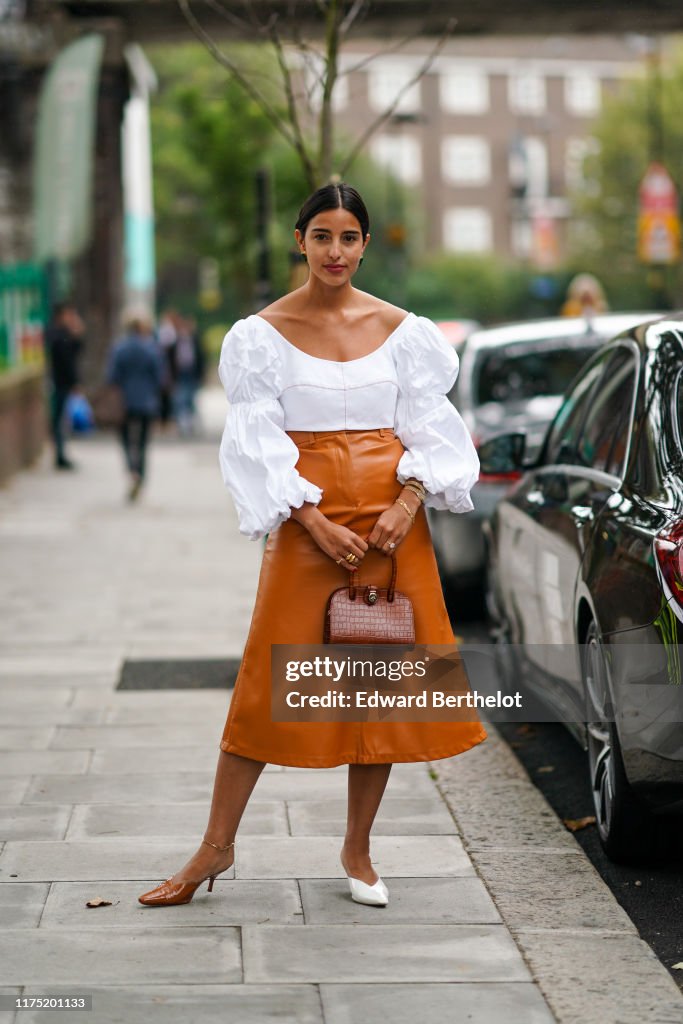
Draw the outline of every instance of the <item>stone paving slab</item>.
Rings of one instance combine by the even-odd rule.
[[[120,757],[132,748],[140,748],[143,752],[164,748],[175,749],[188,746],[188,733],[187,720],[166,722],[164,705],[164,722],[120,725],[101,724],[93,726],[57,726],[49,744],[50,749],[91,749],[113,751]],[[191,736],[192,746],[203,747],[209,742],[214,742],[216,735],[220,739],[216,723],[208,722],[199,725],[193,722]],[[157,696],[157,714],[159,715],[158,700]]]
[[[348,884],[326,879],[302,879],[299,883],[306,924],[356,924],[370,927],[379,924],[500,924],[502,920],[487,890],[478,877],[458,877],[438,878],[420,877],[402,878],[392,877],[390,883],[390,902],[380,915],[369,915],[366,907],[348,899]]]
[[[71,705],[55,708],[40,706],[32,706],[28,709],[20,704],[15,706],[5,703],[0,709],[0,716],[4,725],[8,727],[24,727],[29,720],[32,726],[48,725],[52,726],[61,725],[83,725],[96,724],[104,721],[105,710],[93,707],[76,708]]]
[[[245,837],[236,846],[236,877],[263,878],[291,877],[306,878],[330,878],[345,877],[338,857],[342,843],[339,837]],[[473,875],[473,870],[457,836],[383,836],[377,835],[372,844],[372,861],[376,871],[382,876],[420,877]]]
[[[57,840],[64,837],[72,814],[72,806],[64,805],[50,807],[45,805],[19,805],[0,805],[0,834],[7,840],[23,839],[28,840]]]
[[[8,841],[0,854],[0,883],[14,876],[21,881],[115,880],[166,878],[169,863],[184,863],[198,846],[197,838],[144,838],[131,842],[128,837],[120,838],[107,837],[98,839],[33,842],[23,841]],[[239,851],[235,861],[239,864]]]
[[[92,995],[92,1016],[80,1011],[72,1020],[77,1021],[94,1019],[98,1024],[118,1024],[143,1021],[153,1024],[324,1024],[318,988],[314,985],[253,985],[235,984],[227,985],[205,984],[200,986],[169,983],[164,985],[139,984],[134,987],[85,987],[81,990]],[[16,1024],[66,1024],[63,1011],[40,1011],[22,1010],[17,1016]],[[69,993],[69,989],[53,986],[48,989],[32,986],[31,995]],[[535,1020],[528,1024],[546,1024]]]
[[[29,789],[24,799],[25,803],[129,803],[132,792],[140,803],[156,803],[198,801],[206,801],[213,790],[214,771],[204,773],[192,772],[101,775],[89,774],[61,774],[57,776],[37,774],[32,778]],[[346,798],[347,780],[345,772],[337,773],[320,770],[301,771],[294,785],[285,771],[264,771],[256,784],[253,800],[287,800],[295,792],[302,799]],[[397,775],[389,780],[386,796],[413,796],[423,794],[431,798],[434,792],[427,775],[415,780]]]
[[[69,704],[73,695],[73,688],[65,686],[45,686],[35,687],[25,686],[13,681],[11,685],[0,684],[0,713],[3,723],[6,724],[4,712],[6,708],[13,711],[19,709],[25,712],[23,726],[37,724],[32,721],[31,714],[33,709],[62,707]]]
[[[606,1024],[679,1024],[683,1019],[683,998],[676,984],[648,945],[635,934],[610,935],[604,934],[593,935],[584,929],[567,934],[556,931],[523,929],[515,935],[522,942],[525,957],[535,975],[543,978],[542,989],[560,1024]]]
[[[80,648],[77,664],[74,663],[73,651],[66,651],[61,655],[51,652],[17,656],[4,652],[0,661],[0,681],[15,676],[39,676],[44,677],[74,675],[94,677],[108,676],[113,681],[118,672],[120,663],[120,654],[100,654],[96,652],[89,653]]]
[[[142,775],[138,774],[105,776],[92,774],[51,776],[47,775],[32,776],[23,803],[46,803],[52,805],[60,803],[89,804],[128,804],[133,794],[140,804],[187,802],[202,802],[208,808],[214,778],[213,773],[182,773],[166,774]]]
[[[298,885],[295,879],[271,880],[233,880],[229,871],[215,879],[213,891],[209,893],[206,884],[202,884],[189,904],[176,907],[158,908],[145,907],[138,902],[138,896],[157,884],[162,878],[141,882],[106,881],[99,883],[56,882],[51,886],[40,922],[41,929],[122,928],[134,931],[141,927],[155,926],[170,928],[198,925],[205,926],[240,926],[246,923],[255,924],[275,922],[303,925],[303,916]],[[100,897],[112,902],[112,907],[88,908],[85,902]]]
[[[6,778],[0,778],[0,806],[20,804],[24,798],[27,792],[31,782],[31,776],[14,776]]]
[[[136,804],[122,805],[79,805],[74,808],[65,838],[70,840],[112,836],[140,837],[149,838],[167,836],[199,842],[207,826],[209,810],[206,801],[192,803],[179,803],[151,805]],[[282,802],[252,800],[248,804],[240,824],[239,836],[260,835],[288,835],[286,807]],[[40,810],[43,805],[32,805],[31,809]]]
[[[554,1024],[554,1018],[535,985],[523,982],[487,984],[458,983],[355,985],[321,984],[320,989],[326,1024],[417,1024],[504,1024]]]
[[[17,1016],[14,1010],[0,1010],[0,1024],[15,1024]],[[3,996],[20,997],[22,992],[21,987],[5,986],[0,986],[0,992]]]
[[[457,812],[458,822],[466,829],[471,847],[483,850],[490,848],[506,848],[513,844],[516,848],[554,848],[559,851],[576,852],[577,844],[572,834],[565,828],[558,828],[557,816],[540,792],[525,779],[507,779],[488,781],[486,791],[490,796],[490,800],[483,800],[480,788],[463,786],[453,790],[453,805]],[[510,810],[505,814],[501,814],[500,809],[505,804]]]
[[[89,767],[91,774],[104,774],[109,776],[117,774],[130,774],[142,772],[154,773],[175,771],[200,772],[207,772],[215,771],[219,755],[218,745],[221,735],[219,731],[214,731],[211,737],[205,742],[190,746],[142,748],[134,747],[113,749],[95,750]]]
[[[19,750],[44,750],[51,746],[56,730],[55,726],[0,726],[0,750],[4,751]]]
[[[243,927],[244,981],[253,983],[296,981],[311,982],[356,982],[362,978],[371,978],[374,983],[405,981],[478,981],[482,982],[529,981],[530,975],[512,938],[503,926],[429,925],[379,925],[367,927],[328,924],[299,927],[270,925]],[[382,914],[384,908],[366,907],[367,913]]]
[[[49,882],[15,883],[10,880],[0,886],[0,915],[3,929],[38,927],[50,886]]]
[[[514,919],[516,928],[600,929],[636,933],[635,926],[606,885],[602,884],[595,869],[575,842],[571,852],[552,853],[546,850],[542,856],[535,850],[517,849],[512,857],[510,849],[500,851],[484,850],[477,853],[477,865],[503,915]]]
[[[457,829],[442,800],[437,796],[430,799],[420,798],[384,796],[372,829],[372,835],[418,835],[457,834]],[[329,800],[309,801],[294,799],[285,801],[292,835],[344,835],[346,826],[347,800],[338,798]]]
[[[86,750],[55,751],[47,750],[13,750],[8,752],[0,752],[0,775],[5,776],[48,773],[59,774],[68,774],[87,771],[91,760],[91,752]]]
[[[15,929],[0,938],[0,983],[30,986],[51,984],[80,986],[113,983],[133,988],[138,983],[152,983],[168,985],[237,982],[242,980],[239,929],[231,927],[145,927],[141,925],[128,931],[110,930],[94,927],[84,930],[53,931],[46,929]]]

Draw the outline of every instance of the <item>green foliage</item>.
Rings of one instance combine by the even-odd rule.
[[[532,289],[534,272],[517,264],[505,262],[494,256],[474,256],[438,254],[421,263],[409,277],[408,300],[410,308],[434,319],[448,319],[469,318],[488,323],[554,314],[557,302],[549,304],[534,299]]]
[[[206,255],[220,260],[223,287],[228,283],[227,307],[235,307],[239,296],[250,288],[256,243],[254,175],[274,132],[262,111],[198,44],[150,49],[150,57],[159,77],[159,89],[152,102],[152,129],[157,249],[161,298],[177,302],[177,293],[196,293],[197,260]],[[257,70],[263,55],[255,47],[239,47],[243,55]]]
[[[256,213],[254,175],[259,166],[270,171],[272,191],[269,235],[274,295],[288,290],[295,248],[294,225],[308,190],[297,154],[275,130],[261,110],[200,45],[150,48],[149,55],[159,77],[159,88],[152,105],[153,160],[160,304],[175,304],[198,315],[202,327],[219,320],[229,322],[253,308],[257,260]],[[371,244],[356,281],[358,287],[403,305],[410,263],[421,250],[422,227],[417,212],[421,206],[412,195],[366,157],[359,155],[346,179],[359,189],[371,212]],[[219,260],[224,298],[222,306],[208,315],[197,309],[197,264],[203,256]],[[234,47],[263,91],[276,74],[266,48]],[[391,245],[386,236],[389,224],[404,224],[407,238],[404,246]],[[338,167],[349,149],[350,140],[339,137],[335,158]],[[277,97],[271,92],[269,99],[277,106]]]
[[[576,217],[571,244],[573,269],[596,273],[605,286],[612,308],[639,308],[657,301],[666,306],[666,297],[656,293],[664,287],[670,302],[680,303],[683,298],[683,277],[679,266],[654,274],[637,260],[638,189],[650,160],[661,158],[680,190],[683,183],[683,123],[679,114],[683,103],[683,50],[679,52],[663,65],[659,105],[651,76],[622,83],[617,93],[607,99],[592,133],[599,143],[599,151],[585,159],[584,174],[588,186],[572,196]],[[657,153],[657,107],[661,112],[663,152]]]

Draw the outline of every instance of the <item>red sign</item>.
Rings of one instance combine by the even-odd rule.
[[[641,183],[639,191],[638,250],[641,262],[657,264],[669,264],[680,260],[680,222],[678,214],[678,195],[676,187],[666,168],[658,163],[651,163]]]

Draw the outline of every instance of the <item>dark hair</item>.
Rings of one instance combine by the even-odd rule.
[[[65,300],[61,300],[54,303],[52,309],[52,315],[53,319],[57,319],[66,312],[75,308],[73,301]]]
[[[363,241],[369,232],[369,215],[364,202],[357,190],[343,182],[323,186],[310,195],[301,207],[295,227],[304,235],[310,221],[318,214],[326,210],[332,209],[343,208],[355,216],[360,225]]]

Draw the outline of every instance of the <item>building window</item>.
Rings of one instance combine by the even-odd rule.
[[[421,182],[422,174],[421,147],[417,138],[405,135],[396,135],[378,134],[371,141],[371,151],[373,159],[406,184],[413,185]]]
[[[445,210],[443,217],[443,242],[445,248],[455,252],[481,253],[488,252],[492,249],[492,229],[491,216],[488,210],[480,207],[456,207]]]
[[[415,73],[415,66],[411,63],[394,60],[378,59],[371,64],[368,73],[368,100],[372,109],[380,113],[393,105],[399,92],[404,89]],[[395,109],[395,113],[417,113],[420,108],[421,97],[419,79],[404,92]]]
[[[594,116],[599,113],[601,106],[601,84],[599,78],[591,72],[579,70],[569,73],[565,79],[565,104],[568,111],[573,114],[580,116]]]
[[[594,177],[587,176],[585,162],[588,157],[598,153],[600,147],[597,139],[590,137],[571,137],[566,141],[565,160],[565,180],[567,189],[575,191],[580,190],[594,195],[598,184]]]
[[[511,226],[511,249],[514,256],[521,259],[527,259],[530,257],[532,248],[532,226],[530,220],[519,220],[513,222]]]
[[[445,72],[439,76],[440,105],[443,110],[448,113],[474,115],[486,113],[489,109],[490,104],[489,95],[489,83],[487,75],[479,69],[472,68]]]
[[[549,192],[548,169],[548,155],[545,141],[535,137],[526,137],[524,143],[527,165],[527,181],[526,196],[530,198],[540,198],[548,196]]]
[[[544,112],[546,108],[546,95],[545,80],[541,74],[531,71],[520,71],[510,76],[508,80],[508,94],[510,107],[514,113],[538,115]]]
[[[447,136],[442,141],[441,155],[442,161],[442,175],[444,180],[455,185],[483,185],[489,182],[491,174],[490,146],[488,140],[475,136]]]

